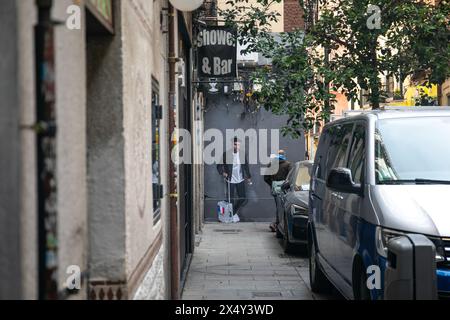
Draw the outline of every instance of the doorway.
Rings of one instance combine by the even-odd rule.
[[[187,271],[193,251],[194,242],[193,231],[193,182],[192,153],[190,162],[179,165],[179,184],[180,232],[180,247],[181,287],[183,287],[185,280]],[[183,15],[180,12],[178,16],[180,39],[179,56],[184,62],[182,65],[184,69],[181,75],[184,79],[180,79],[178,87],[179,115],[179,128],[192,133],[192,101],[191,72],[191,43]],[[192,149],[192,142],[190,148]]]

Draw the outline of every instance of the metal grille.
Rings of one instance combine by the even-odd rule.
[[[450,268],[450,239],[443,239],[444,256],[446,260],[445,262],[445,266]]]
[[[450,269],[450,239],[442,238],[429,237],[429,238],[434,244],[436,248],[436,254],[437,268],[443,269]]]

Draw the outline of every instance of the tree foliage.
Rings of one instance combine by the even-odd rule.
[[[367,94],[367,98],[373,108],[379,108],[385,97],[381,81],[381,75],[395,77],[399,80],[404,80],[406,76],[420,74],[427,83],[442,84],[450,75],[450,30],[449,26],[450,8],[449,0],[440,0],[438,6],[422,0],[317,0],[320,7],[319,19],[315,19],[314,1],[302,0],[298,1],[305,11],[305,21],[314,22],[305,33],[299,30],[275,37],[270,32],[270,25],[280,19],[280,15],[272,10],[271,5],[282,0],[257,0],[257,5],[250,4],[248,0],[228,0],[228,7],[220,12],[228,24],[238,29],[239,42],[247,46],[246,52],[258,52],[272,60],[272,65],[261,68],[253,74],[252,80],[261,86],[261,90],[256,96],[265,107],[276,114],[284,114],[290,117],[283,133],[298,136],[304,130],[310,129],[315,122],[328,119],[331,112],[334,95],[329,92],[343,92],[349,99],[358,100],[362,88]]]
[[[310,32],[314,38],[315,45],[329,48],[333,53],[330,59],[330,66],[336,77],[333,81],[334,86],[342,90],[351,99],[356,99],[358,90],[363,89],[368,91],[368,98],[373,108],[379,108],[384,96],[381,86],[380,75],[394,76],[403,81],[405,76],[422,73],[426,81],[437,84],[442,83],[450,74],[449,64],[450,58],[450,33],[449,27],[450,3],[445,0],[435,7],[430,1],[414,0],[407,1],[397,0],[336,0],[326,1],[320,0],[323,5],[320,18]],[[379,26],[373,26],[373,20],[379,18]]]

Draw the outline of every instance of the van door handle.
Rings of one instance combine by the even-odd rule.
[[[336,198],[340,200],[343,200],[344,198],[344,197],[337,193],[333,192],[331,195]]]

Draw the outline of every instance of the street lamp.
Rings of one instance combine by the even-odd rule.
[[[190,1],[182,0],[170,0],[170,3],[178,10],[186,12],[191,12],[199,8],[204,2],[204,0],[188,0]]]

